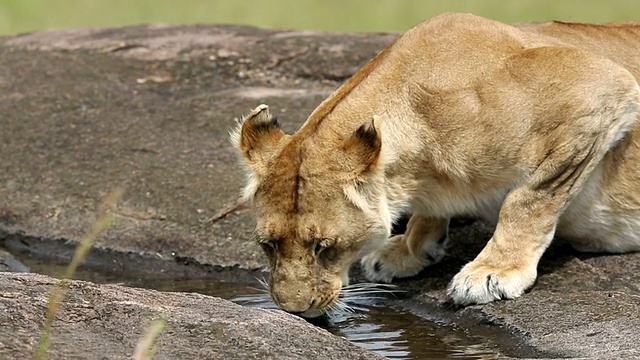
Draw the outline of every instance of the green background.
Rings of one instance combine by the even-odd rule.
[[[605,22],[619,20],[640,19],[640,0],[405,0],[90,0],[0,0],[0,34],[12,34],[52,28],[88,26],[108,26],[147,23],[185,24],[192,23],[224,23],[247,24],[273,28],[378,31],[403,31],[424,19],[445,11],[469,12],[507,22],[557,20],[589,22]]]

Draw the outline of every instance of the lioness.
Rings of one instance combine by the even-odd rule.
[[[251,200],[257,225],[255,233],[270,261],[270,296],[284,310],[312,318],[329,310],[348,280],[349,267],[359,259],[368,279],[381,282],[414,275],[446,254],[448,219],[461,214],[481,217],[496,222],[495,232],[482,251],[453,278],[447,292],[456,304],[484,303],[521,296],[536,281],[538,261],[556,233],[572,242],[576,248],[586,251],[624,252],[640,250],[640,125],[635,124],[640,108],[640,89],[634,77],[640,77],[640,22],[593,25],[561,22],[509,25],[468,14],[442,14],[421,23],[398,38],[317,107],[296,134],[284,134],[264,104],[253,110],[231,137],[249,171],[244,196]],[[402,213],[412,213],[405,235],[390,237],[390,227]]]

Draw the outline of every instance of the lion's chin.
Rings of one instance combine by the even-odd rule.
[[[318,308],[311,308],[304,312],[299,314],[298,315],[304,318],[310,319],[315,318],[321,317],[321,316],[325,315],[325,312]]]

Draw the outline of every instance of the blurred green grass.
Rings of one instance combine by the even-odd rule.
[[[469,12],[506,22],[557,20],[592,22],[640,19],[640,0],[634,0],[178,0],[0,0],[0,34],[12,34],[53,28],[89,26],[113,26],[146,23],[188,24],[193,23],[225,23],[246,24],[274,28],[373,31],[403,31],[424,19],[445,11]]]

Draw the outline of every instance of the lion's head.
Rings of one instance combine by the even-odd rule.
[[[270,264],[270,293],[275,303],[286,311],[308,317],[315,317],[327,312],[337,300],[341,287],[348,284],[348,270],[352,263],[379,245],[389,236],[391,219],[381,181],[382,173],[379,162],[382,142],[373,120],[367,121],[348,137],[317,131],[318,124],[306,126],[293,135],[285,134],[271,115],[266,105],[260,105],[249,114],[231,137],[235,146],[241,153],[248,172],[248,182],[243,195],[251,201],[256,224],[255,237],[266,253]]]

